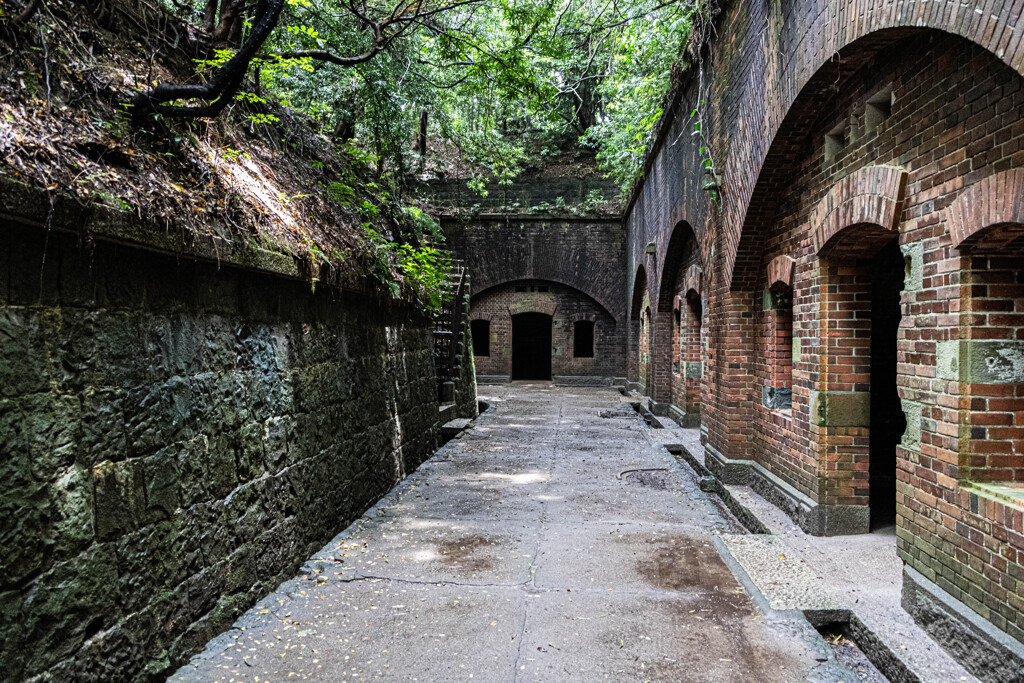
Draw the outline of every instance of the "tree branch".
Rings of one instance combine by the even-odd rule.
[[[249,65],[277,23],[287,0],[260,0],[257,9],[257,16],[252,33],[236,54],[225,64],[219,68],[210,81],[203,85],[181,85],[170,83],[162,83],[147,91],[139,93],[131,101],[133,117],[138,118],[153,113],[182,118],[212,118],[219,114],[234,98],[241,86]],[[210,103],[202,106],[190,106],[168,105],[164,103],[183,99],[200,99]]]
[[[19,26],[29,21],[38,10],[41,4],[41,0],[31,0],[28,5],[17,14],[11,18],[10,23],[13,26]]]

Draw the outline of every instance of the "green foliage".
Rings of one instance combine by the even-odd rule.
[[[313,61],[308,57],[262,58],[256,62],[267,90],[333,129],[339,121],[348,122],[355,135],[354,145],[394,188],[418,160],[410,145],[418,130],[421,111],[428,111],[431,134],[447,141],[472,168],[470,190],[486,198],[488,177],[500,187],[509,184],[531,162],[531,149],[545,159],[580,140],[595,150],[602,168],[627,188],[637,175],[651,129],[662,113],[660,106],[669,82],[670,70],[688,36],[693,19],[706,0],[687,0],[666,4],[658,0],[633,0],[620,4],[591,0],[472,0],[435,5],[444,10],[412,25],[371,60],[349,67]],[[357,55],[371,48],[372,36],[365,23],[337,0],[318,3],[294,2],[268,43],[268,53],[288,54],[301,50],[324,50],[336,55]],[[418,7],[372,0],[363,6],[366,14],[377,17]],[[224,61],[232,53],[225,51],[209,63]]]
[[[415,207],[403,207],[403,213],[410,218],[413,224],[417,229],[420,234],[427,236],[436,244],[440,244],[446,240],[441,227],[430,215]]]
[[[374,278],[394,297],[411,290],[429,307],[436,305],[447,264],[433,246],[415,247],[421,234],[434,246],[444,240],[439,225],[414,209],[403,209],[415,232],[408,245],[383,236],[378,227],[401,206],[406,180],[425,163],[412,148],[423,113],[427,112],[432,151],[438,138],[446,143],[444,163],[458,157],[456,172],[481,200],[497,190],[500,195],[525,168],[554,161],[581,142],[595,151],[602,169],[627,189],[637,177],[652,127],[657,123],[673,65],[708,0],[628,0],[619,4],[596,0],[440,0],[431,4],[396,0],[363,0],[356,4],[333,0],[290,0],[280,22],[249,67],[244,90],[234,98],[256,134],[268,134],[268,125],[284,129],[272,100],[308,115],[335,139],[343,169],[319,180],[334,201],[358,214]],[[235,50],[215,44],[195,66],[205,79],[235,56]],[[160,0],[166,10],[200,22],[206,2]],[[599,209],[605,198],[591,194],[581,206],[569,206],[559,197],[554,207],[531,207],[564,212]],[[382,46],[379,26],[396,21]],[[318,175],[326,175],[324,162],[311,162]],[[227,148],[220,155],[231,162],[240,157]],[[313,258],[331,260],[312,246],[308,249]],[[285,204],[300,197],[279,197]]]
[[[434,313],[439,311],[449,295],[445,288],[445,279],[451,265],[447,256],[436,248],[429,246],[415,246],[408,244],[400,244],[389,240],[372,227],[364,227],[364,233],[371,261],[371,275],[382,289],[394,298],[400,297],[403,283],[413,293],[427,312]]]
[[[328,186],[328,192],[332,199],[342,205],[349,205],[355,193],[354,188],[341,182],[331,182]]]
[[[588,130],[585,140],[596,147],[601,165],[624,189],[628,189],[638,177],[651,130],[662,114],[661,104],[669,85],[670,70],[678,55],[678,48],[685,43],[692,25],[692,7],[678,6],[679,10],[642,22],[632,22],[623,28],[612,58],[614,66],[609,77],[602,80],[598,88],[607,103],[604,117]]]

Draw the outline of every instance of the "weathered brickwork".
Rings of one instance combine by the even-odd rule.
[[[552,316],[551,372],[554,377],[588,377],[611,378],[624,376],[624,346],[620,327],[607,311],[591,298],[572,288],[547,281],[524,280],[491,288],[473,297],[471,319],[489,321],[489,356],[474,356],[477,375],[512,377],[513,347],[512,316],[521,313],[536,312]],[[576,357],[574,346],[574,325],[581,321],[594,323],[593,345],[589,350],[593,356]]]
[[[232,622],[241,611],[293,575],[300,563],[429,456],[436,444],[438,407],[428,320],[418,312],[383,306],[365,296],[310,289],[306,282],[98,242],[87,249],[74,236],[4,223],[0,255],[0,645],[5,681],[46,673],[55,680],[104,681],[160,679]]]
[[[472,275],[472,318],[490,321],[490,356],[476,356],[477,375],[507,377],[512,374],[512,314],[535,312],[553,315],[551,369],[554,376],[625,378],[626,300],[622,285],[625,275],[626,232],[620,219],[548,219],[510,216],[501,218],[447,219],[443,221],[449,248],[464,261]],[[573,354],[573,323],[580,319],[595,322],[594,358],[575,358]]]
[[[739,0],[725,3],[700,76],[684,82],[627,215],[630,317],[629,378],[640,382],[645,350],[654,360],[650,395],[684,410],[688,399],[671,374],[659,373],[659,358],[675,359],[683,348],[674,316],[660,316],[660,302],[681,296],[673,270],[688,258],[704,272],[702,427],[713,462],[746,467],[790,501],[805,528],[822,534],[863,533],[895,507],[899,553],[906,563],[1017,640],[1024,640],[1024,470],[1024,284],[1021,239],[1024,229],[1024,26],[1021,3],[995,0],[985,3],[788,0],[778,3]],[[699,145],[707,145],[718,172],[719,196],[708,193]],[[641,302],[654,303],[650,348],[641,347]],[[706,140],[693,135],[688,112],[703,106]],[[692,228],[693,242],[675,237],[681,224]],[[886,453],[893,453],[892,473],[883,472]]]

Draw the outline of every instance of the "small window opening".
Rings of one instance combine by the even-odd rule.
[[[772,302],[772,318],[769,323],[772,327],[770,344],[767,350],[770,376],[763,404],[774,410],[787,410],[791,409],[793,350],[793,294],[792,289],[782,286],[769,290]]]
[[[830,131],[826,136],[825,141],[825,160],[826,164],[833,164],[846,146],[847,136],[847,124],[843,122]]]
[[[537,288],[537,292],[547,292],[549,291],[549,287],[547,286],[538,286]]]
[[[574,357],[581,358],[590,358],[594,357],[594,333],[595,323],[592,321],[577,321],[574,325]]]
[[[490,354],[489,346],[490,344],[489,321],[485,320],[471,320],[471,332],[474,356],[483,357],[488,357]]]
[[[527,292],[528,290],[526,286],[516,286],[515,288],[515,292],[519,293],[520,292]]]
[[[876,132],[882,122],[891,117],[893,108],[894,98],[893,92],[891,86],[883,89],[867,100],[865,116],[865,122],[868,132]]]
[[[683,343],[682,334],[682,311],[677,307],[673,312],[673,319],[674,329],[673,340],[673,357],[672,370],[674,374],[679,374],[682,370],[682,347]]]

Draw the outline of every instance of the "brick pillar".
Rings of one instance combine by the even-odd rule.
[[[752,307],[753,295],[749,292],[729,292],[712,298],[709,307],[709,317],[711,354],[709,364],[713,371],[708,373],[711,415],[708,426],[708,444],[728,458],[746,460],[751,458],[752,429],[752,406],[755,399],[752,369],[754,338]]]

